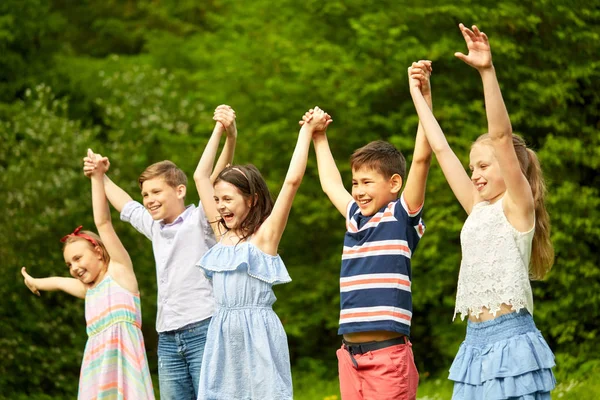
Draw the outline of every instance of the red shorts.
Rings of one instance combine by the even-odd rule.
[[[350,354],[345,343],[337,352],[339,371],[340,388],[342,400],[369,400],[416,399],[416,395],[419,378],[412,351],[412,345],[407,338],[406,343],[394,345],[380,349],[366,352],[362,354]]]

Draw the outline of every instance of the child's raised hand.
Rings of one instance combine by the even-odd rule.
[[[326,131],[327,127],[332,121],[331,117],[323,110],[318,107],[314,107],[312,114],[312,118],[305,124],[310,128],[312,128],[313,132],[317,132],[321,133]]]
[[[88,177],[88,178],[95,174],[105,174],[109,170],[110,166],[110,162],[107,157],[103,157],[99,154],[94,153],[91,149],[88,149],[87,156],[83,158],[84,164],[83,171],[84,169],[84,175]]]
[[[236,115],[234,110],[230,106],[226,105],[219,105],[215,110],[214,114],[213,119],[214,120],[221,124],[229,136],[237,137],[236,119]]]
[[[432,62],[428,60],[420,60],[417,62],[413,62],[411,66],[408,68],[409,84],[411,89],[415,88],[416,89],[418,88],[424,97],[431,96],[431,89],[430,80],[432,69]]]
[[[487,69],[492,67],[492,61],[491,50],[487,35],[480,31],[477,26],[473,25],[471,30],[467,28],[461,23],[459,27],[462,33],[468,48],[468,56],[456,51],[455,56],[471,66],[479,70]]]
[[[22,267],[21,272],[24,278],[24,282],[30,291],[38,296],[40,296],[40,294],[39,290],[36,285],[35,280],[35,278],[31,277],[26,271],[26,267]]]
[[[332,121],[333,121],[330,115],[319,108],[315,107],[308,110],[303,116],[299,123],[302,126],[308,124],[313,130],[313,134],[325,134],[327,128]],[[324,127],[322,124],[310,125],[313,121],[315,116],[315,111],[319,109],[319,119],[320,117],[320,113],[323,113],[323,117],[325,121]]]

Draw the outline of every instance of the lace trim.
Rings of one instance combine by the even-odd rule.
[[[502,209],[502,199],[495,203],[483,202],[476,204],[466,221],[461,232],[462,259],[457,290],[455,311],[453,319],[460,313],[463,320],[469,313],[478,317],[485,306],[494,316],[500,310],[502,304],[511,305],[513,310],[518,311],[524,308],[533,314],[533,304],[529,277],[528,266],[525,266],[517,245],[517,240],[530,240],[531,236],[516,235],[514,229],[507,220]]]

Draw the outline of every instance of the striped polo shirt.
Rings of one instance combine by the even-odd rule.
[[[341,308],[339,334],[373,331],[379,330],[396,332],[409,336],[412,316],[411,271],[411,258],[425,229],[422,219],[422,207],[411,213],[406,205],[403,194],[399,199],[386,205],[374,215],[367,217],[362,215],[356,201],[349,202],[346,214],[346,231],[343,250],[340,283]]]

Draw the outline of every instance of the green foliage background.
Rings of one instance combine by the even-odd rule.
[[[479,74],[452,56],[465,48],[457,23],[476,24],[489,35],[496,67],[513,126],[538,152],[547,178],[556,262],[546,281],[533,283],[537,324],[556,354],[558,380],[584,379],[600,371],[600,271],[599,267],[600,141],[600,0],[472,1],[459,0],[422,2],[390,0],[273,1],[193,0],[71,1],[5,0],[0,3],[0,208],[0,273],[0,399],[72,398],[76,392],[80,361],[86,339],[83,303],[60,293],[44,293],[37,299],[23,286],[19,268],[24,264],[33,276],[67,275],[58,239],[78,225],[93,226],[89,183],[80,171],[87,146],[111,158],[111,178],[139,200],[136,177],[150,163],[169,158],[191,175],[212,129],[211,111],[222,102],[230,105],[237,111],[239,135],[236,162],[257,164],[276,195],[288,166],[302,113],[317,104],[334,116],[329,132],[332,149],[344,178],[349,181],[348,157],[354,149],[374,139],[386,139],[398,146],[410,160],[418,121],[408,91],[406,68],[417,59],[433,59],[434,111],[455,151],[467,165],[469,145],[487,127]],[[281,244],[281,252],[294,281],[276,289],[276,310],[286,327],[295,371],[325,380],[335,379],[339,300],[338,278],[344,222],[321,191],[313,156]],[[412,329],[416,361],[422,377],[444,375],[464,335],[464,324],[451,321],[460,255],[459,232],[465,217],[434,161],[428,183],[425,218],[428,229],[413,260],[415,312]],[[156,361],[156,286],[151,244],[113,214],[116,228],[134,261],[142,293],[144,331],[149,358],[154,370]],[[193,189],[187,201],[198,201]]]

